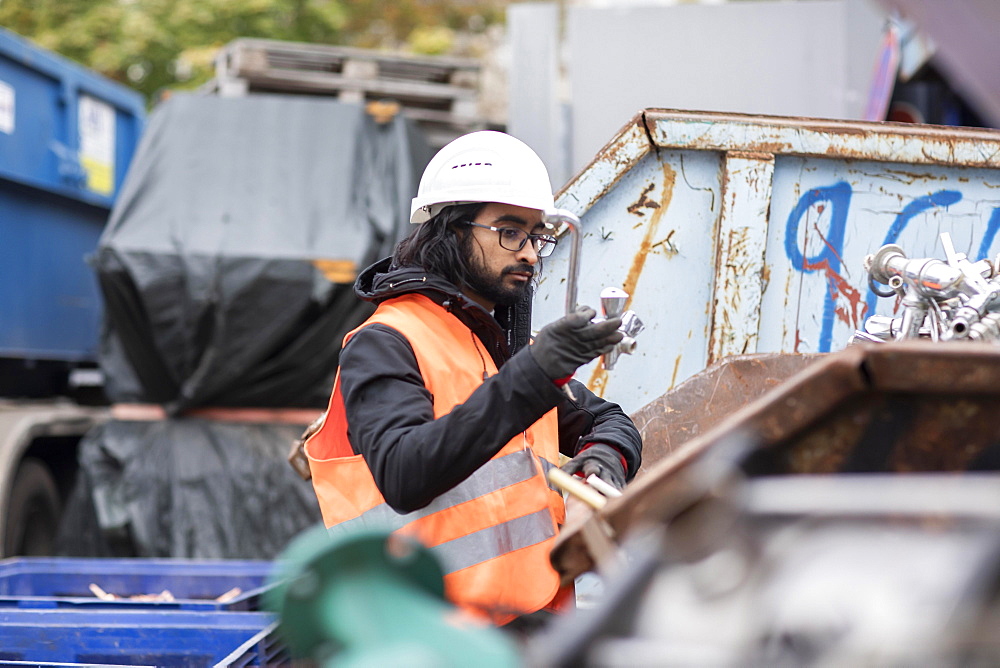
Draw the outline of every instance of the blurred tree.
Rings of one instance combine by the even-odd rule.
[[[254,37],[441,54],[455,50],[457,32],[481,32],[490,25],[503,22],[507,0],[0,0],[0,25],[136,89],[151,99],[162,90],[197,87],[212,77],[212,60],[217,49],[237,37]]]
[[[407,49],[421,53],[440,53],[442,35],[449,30],[453,32],[481,32],[490,25],[504,23],[507,0],[352,0],[344,26],[345,34],[350,35],[350,43],[354,46],[369,48]],[[428,35],[435,33],[437,37],[428,40]]]
[[[217,48],[238,37],[260,37],[286,40],[331,43],[341,41],[346,0],[0,0],[0,25],[130,86],[151,97],[165,88],[188,88],[198,86],[212,76],[212,56]]]

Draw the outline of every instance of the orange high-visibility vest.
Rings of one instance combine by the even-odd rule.
[[[438,558],[443,567],[446,596],[457,605],[478,615],[486,614],[499,625],[519,615],[537,611],[567,596],[559,591],[559,577],[548,559],[559,526],[565,518],[563,497],[546,483],[546,472],[558,463],[558,428],[555,408],[504,446],[492,459],[461,483],[418,511],[400,515],[385,503],[362,456],[354,454],[347,435],[347,424],[338,373],[323,426],[304,444],[325,525],[334,533],[361,528],[384,528],[419,538]],[[484,370],[491,375],[498,373],[491,357],[469,328],[444,308],[423,295],[409,294],[383,302],[365,323],[345,336],[344,345],[364,326],[378,322],[389,326],[404,334],[413,349],[424,384],[432,395],[435,419],[448,413],[482,384]]]

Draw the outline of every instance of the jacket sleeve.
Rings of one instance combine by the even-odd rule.
[[[633,479],[641,464],[642,444],[641,435],[632,421],[617,404],[601,399],[578,381],[570,380],[570,387],[577,401],[572,401],[564,396],[558,407],[560,439],[560,452],[571,457],[578,453],[581,447],[589,443],[604,443],[615,447],[625,459],[627,470],[627,480]]]
[[[566,397],[544,374],[525,349],[514,356],[464,401],[446,415],[434,419],[432,397],[423,382],[412,348],[400,333],[384,324],[372,324],[357,332],[340,354],[340,381],[348,424],[348,436],[354,452],[363,456],[384,499],[397,512],[408,512],[424,507],[437,496],[457,485],[494,456],[505,444],[561,402]]]

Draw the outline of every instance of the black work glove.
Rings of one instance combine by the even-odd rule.
[[[622,319],[617,317],[594,324],[589,321],[597,314],[591,307],[579,306],[576,311],[542,328],[529,348],[534,359],[548,377],[554,380],[559,380],[572,375],[578,367],[611,350],[625,336],[618,330]]]
[[[609,445],[601,443],[594,443],[571,459],[561,467],[563,471],[571,475],[581,472],[585,480],[592,473],[619,490],[624,488],[626,481],[626,474],[621,455],[618,450]]]

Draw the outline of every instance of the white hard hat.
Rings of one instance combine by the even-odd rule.
[[[419,184],[417,196],[412,199],[410,223],[424,223],[445,207],[454,204],[485,202],[497,202],[541,210],[554,209],[554,201],[547,171],[542,161],[530,147],[512,136],[496,131],[478,131],[459,137],[442,148],[431,160],[424,171]]]

